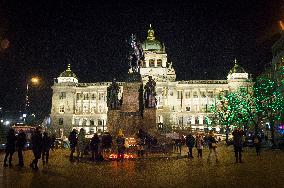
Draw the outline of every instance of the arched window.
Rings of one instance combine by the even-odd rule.
[[[193,94],[193,98],[198,98],[198,93],[195,91]]]
[[[92,118],[90,121],[90,126],[94,126],[94,120]]]
[[[60,105],[59,110],[60,113],[64,113],[64,105]]]
[[[88,119],[83,119],[82,126],[86,126],[87,120]]]
[[[158,59],[157,62],[157,67],[162,67],[162,59]]]
[[[149,67],[155,67],[155,60],[154,59],[150,59],[149,62]]]
[[[102,120],[100,118],[98,121],[98,126],[102,126],[103,124]]]
[[[59,122],[58,120],[59,125],[63,125],[63,118],[59,118]]]

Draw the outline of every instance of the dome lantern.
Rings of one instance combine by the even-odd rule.
[[[71,69],[71,65],[69,64],[68,63],[67,69],[61,73],[57,79],[58,81],[58,83],[64,83],[69,82],[74,83],[78,83],[78,81],[77,76],[73,73]]]

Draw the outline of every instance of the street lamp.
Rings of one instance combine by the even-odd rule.
[[[37,85],[41,82],[40,81],[39,77],[33,77],[27,81],[26,90],[25,102],[25,106],[23,118],[24,118],[24,122],[26,122],[26,118],[28,113],[29,101],[29,84],[36,86]]]

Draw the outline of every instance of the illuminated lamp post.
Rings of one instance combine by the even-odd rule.
[[[36,86],[37,85],[41,82],[40,81],[39,77],[32,77],[31,79],[27,81],[26,89],[25,104],[24,114],[23,115],[24,121],[26,124],[26,119],[28,112],[29,108],[28,110],[29,106],[29,84]]]

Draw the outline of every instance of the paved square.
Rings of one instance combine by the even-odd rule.
[[[213,159],[209,165],[207,162],[208,149],[204,149],[204,159],[199,159],[195,158],[191,160],[177,155],[176,157],[149,156],[144,159],[126,160],[123,162],[112,161],[96,163],[91,162],[71,163],[68,160],[69,150],[61,150],[51,151],[50,158],[50,164],[47,166],[43,166],[40,160],[40,170],[36,172],[32,171],[28,165],[30,163],[32,155],[31,151],[26,151],[24,155],[25,159],[25,166],[22,170],[17,167],[7,168],[3,168],[3,162],[4,154],[1,152],[0,182],[1,188],[42,188],[46,187],[55,188],[78,188],[101,187],[199,187],[206,187],[211,188],[218,187],[222,188],[226,187],[239,188],[245,187],[254,188],[252,187],[260,188],[264,187],[275,188],[284,188],[284,152],[279,150],[264,150],[261,157],[256,156],[254,149],[245,148],[243,155],[244,163],[240,164],[235,164],[233,149],[232,147],[218,147],[220,161],[217,165]],[[15,154],[13,164],[17,164],[17,157]],[[195,157],[198,153],[194,150]],[[185,147],[182,154],[185,155]]]

